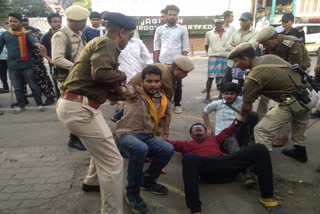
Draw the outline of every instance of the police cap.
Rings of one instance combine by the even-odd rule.
[[[69,7],[65,10],[65,14],[68,19],[79,21],[81,20],[85,20],[89,17],[90,13],[87,9],[81,6],[75,5]]]
[[[262,43],[267,41],[273,37],[271,36],[273,36],[277,33],[274,27],[272,26],[268,26],[264,28],[258,33],[256,40],[258,41],[256,42]]]
[[[246,12],[242,13],[239,20],[245,20],[246,21],[253,20],[253,16],[251,12]]]
[[[174,62],[177,66],[179,68],[186,72],[190,72],[190,71],[194,70],[195,67],[193,63],[187,56],[179,55],[174,58]]]
[[[129,30],[133,30],[136,29],[136,24],[134,19],[130,17],[120,13],[112,12],[108,12],[110,13],[104,13],[103,15],[103,19],[115,24],[119,25],[119,26]]]
[[[235,58],[236,57],[253,56],[255,55],[255,53],[254,49],[251,44],[252,43],[246,42],[244,43],[242,43],[237,46],[229,53],[228,58],[229,59],[231,60]]]

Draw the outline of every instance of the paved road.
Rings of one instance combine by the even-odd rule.
[[[100,200],[99,194],[93,193],[83,193],[80,188],[88,166],[89,156],[88,152],[82,152],[67,148],[68,133],[61,125],[56,116],[54,106],[49,106],[46,112],[37,112],[33,100],[25,113],[17,115],[12,114],[9,108],[10,94],[0,94],[0,110],[6,113],[0,117],[0,214],[40,214],[44,213],[65,214],[99,214]],[[305,213],[310,214],[320,213],[318,203],[320,199],[320,174],[315,171],[316,167],[320,164],[320,144],[318,144],[320,121],[309,128],[306,133],[308,146],[309,160],[307,164],[298,163],[281,155],[279,149],[272,152],[275,180],[275,195],[282,202],[288,213],[293,214]],[[203,213],[232,214],[251,214],[268,213],[259,206],[256,199],[259,194],[259,189],[245,190],[240,179],[230,184],[201,184],[200,191],[203,207]],[[201,121],[201,113],[205,105],[201,102],[205,95],[200,92],[205,85],[207,61],[205,57],[195,56],[193,60],[197,68],[183,82],[183,114],[173,116],[170,134],[170,139],[184,139],[189,138],[188,133],[189,126],[195,122]],[[151,214],[176,214],[189,213],[185,206],[180,161],[182,156],[176,153],[166,169],[168,173],[160,177],[159,181],[168,186],[170,192],[168,196],[157,196],[144,192],[142,194],[148,205]],[[114,124],[109,120],[114,110],[113,106],[104,105],[103,113],[109,125],[113,128]],[[129,213],[127,206],[124,213]],[[310,124],[316,121],[311,119]],[[214,114],[210,117],[213,121]],[[217,95],[216,90],[212,92]]]

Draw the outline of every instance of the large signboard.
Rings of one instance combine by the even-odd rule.
[[[190,35],[200,35],[204,34],[208,31],[213,29],[214,25],[214,16],[179,16],[178,21],[178,23],[186,27],[187,28]],[[155,30],[160,24],[160,18],[157,16],[142,16],[140,17],[136,17],[137,21],[138,28],[140,35],[153,35],[155,31]]]

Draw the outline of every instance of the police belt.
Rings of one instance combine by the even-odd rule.
[[[88,105],[93,108],[96,109],[98,109],[101,104],[93,100],[88,98],[88,97],[72,93],[68,92],[62,92],[60,98],[62,99],[71,101],[81,103],[83,102],[83,98],[86,97],[88,100]]]

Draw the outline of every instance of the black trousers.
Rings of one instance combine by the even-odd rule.
[[[257,174],[261,197],[265,198],[269,198],[273,197],[273,177],[271,160],[268,149],[262,144],[256,144],[233,154],[226,156],[216,156],[204,157],[194,154],[185,154],[182,161],[183,169],[183,174],[185,197],[187,207],[190,208],[192,213],[199,212],[201,211],[201,202],[199,196],[199,178],[208,181],[219,183],[232,180],[235,176],[249,167],[254,167],[254,172]]]
[[[178,80],[176,80],[176,85],[174,95],[174,106],[181,106],[180,101],[181,103],[182,97],[182,79]]]
[[[224,81],[223,81],[224,83],[231,82],[232,82],[233,79],[232,74],[232,68],[228,66],[227,67],[225,71],[224,77]],[[242,88],[244,84],[244,79],[238,79],[238,84],[240,88]]]
[[[222,82],[232,82],[232,78],[233,80],[232,75],[232,68],[228,66],[227,65],[224,76],[224,81]]]
[[[7,80],[7,71],[8,69],[7,64],[7,60],[0,60],[0,78],[3,85],[3,89],[8,90],[9,90],[9,88]]]

